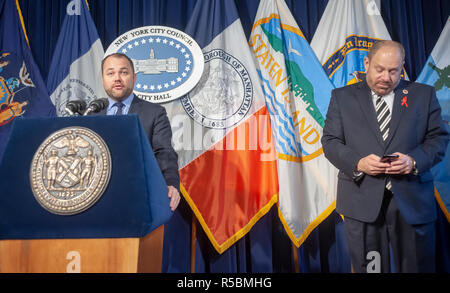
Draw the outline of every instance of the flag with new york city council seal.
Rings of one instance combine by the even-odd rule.
[[[333,87],[295,21],[284,0],[261,0],[249,42],[257,66],[271,119],[272,130],[276,145],[279,188],[279,216],[290,238],[299,247],[315,227],[335,209],[337,171],[324,156],[320,140],[324,123],[324,119]]]
[[[177,99],[189,92],[198,83],[203,71],[203,55],[201,50],[197,43],[186,33],[171,27],[159,26],[146,26],[133,29],[124,33],[118,37],[111,43],[106,51],[105,56],[115,53],[119,53],[126,54],[133,62],[136,75],[136,81],[134,89],[134,93],[140,98],[146,101],[156,103],[166,103]]]

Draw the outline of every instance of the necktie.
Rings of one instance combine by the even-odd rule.
[[[115,107],[113,106],[117,107],[117,110],[115,115],[122,115],[123,107],[124,109],[125,104],[124,104],[121,102],[117,102],[112,106]]]
[[[383,137],[383,141],[385,141],[388,136],[391,117],[391,112],[390,114],[389,108],[387,104],[382,97],[383,96],[378,96],[377,100],[376,101],[376,112],[377,118],[382,136]]]
[[[387,104],[382,97],[383,96],[378,96],[377,100],[376,101],[376,113],[378,122],[382,136],[384,141],[386,140],[389,134],[389,129],[391,117],[391,114],[389,108]],[[386,184],[386,189],[391,190],[392,186],[390,181],[389,178]]]

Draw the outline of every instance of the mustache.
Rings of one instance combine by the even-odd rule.
[[[380,81],[375,84],[382,85],[391,85],[394,83],[390,81],[389,82],[381,81]]]

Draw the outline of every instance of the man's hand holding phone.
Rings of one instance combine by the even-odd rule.
[[[389,155],[385,155],[381,157],[380,162],[390,163],[391,162],[397,159],[398,157],[399,159],[399,155],[397,154],[391,154]]]
[[[390,162],[390,167],[386,169],[386,174],[408,174],[412,172],[414,167],[414,159],[407,155],[397,152],[391,155],[397,155],[399,156],[391,161]]]
[[[374,154],[369,155],[361,159],[360,160],[357,165],[357,171],[361,171],[367,174],[372,176],[385,173],[388,174],[409,174],[413,170],[414,164],[414,160],[409,156],[398,152],[380,157]]]
[[[390,167],[390,163],[386,162],[382,162],[380,157],[374,154],[371,154],[367,156],[362,158],[361,158],[357,165],[357,171],[361,171],[365,173],[366,174],[374,176],[376,175],[385,173],[386,169]]]

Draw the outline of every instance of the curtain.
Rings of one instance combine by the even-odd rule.
[[[197,238],[195,252],[196,272],[295,272],[294,256],[290,241],[278,219],[277,208],[273,207],[252,229],[246,236],[221,255],[216,252],[199,225],[197,229]],[[399,41],[406,47],[406,70],[410,80],[415,80],[421,71],[439,36],[450,12],[450,0],[381,0],[381,13],[392,39]],[[88,0],[89,7],[105,50],[115,38],[127,31],[140,26],[159,25],[168,26],[184,30],[197,0]],[[41,71],[42,77],[46,80],[52,56],[69,0],[19,0],[33,56]],[[349,261],[339,215],[334,213],[315,230],[298,250],[299,268],[300,272],[349,272]],[[163,264],[163,272],[190,272],[190,256],[192,213],[186,203],[182,202],[171,221],[166,225]],[[312,39],[328,0],[285,0],[308,41]],[[259,0],[234,0],[236,4],[245,33],[249,37],[259,3]],[[438,257],[442,257],[437,266],[440,271],[450,271],[449,255],[443,256],[438,253]],[[446,235],[448,244],[449,223],[444,220],[438,226]]]

